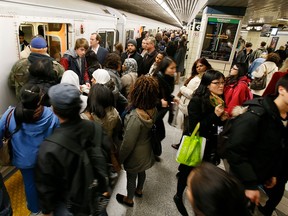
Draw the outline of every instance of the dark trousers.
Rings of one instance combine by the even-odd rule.
[[[8,194],[5,186],[3,180],[3,178],[0,172],[0,216],[11,216],[12,214],[12,210],[10,200],[10,198]]]
[[[176,193],[179,198],[182,198],[183,194],[187,184],[187,179],[190,173],[193,169],[195,167],[191,167],[186,165],[180,164],[178,168],[179,174],[178,174],[177,191]]]
[[[271,216],[276,207],[280,202],[283,196],[285,189],[285,185],[287,181],[287,178],[285,177],[279,177],[278,176],[276,185],[272,188],[269,189],[265,188],[264,189],[267,194],[269,198],[266,203],[263,209],[264,212],[263,212],[265,216]]]

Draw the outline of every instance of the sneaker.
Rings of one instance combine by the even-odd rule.
[[[173,197],[173,199],[174,201],[178,210],[181,214],[183,216],[188,216],[188,214],[186,209],[181,198],[176,195]]]

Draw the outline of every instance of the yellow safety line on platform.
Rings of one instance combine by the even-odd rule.
[[[13,212],[13,216],[27,216],[31,213],[30,212],[27,208],[26,203],[26,199],[24,190],[24,186],[22,176],[19,170],[13,174],[9,179],[5,181],[5,185],[10,196],[11,201],[12,205]]]

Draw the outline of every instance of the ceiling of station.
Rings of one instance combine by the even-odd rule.
[[[288,18],[288,0],[240,0],[237,1],[233,0],[162,0],[169,5],[171,9],[174,13],[181,23],[188,23],[197,16],[201,16],[201,9],[206,5],[240,7],[247,7],[246,14],[243,20],[243,24],[247,25],[252,23],[273,24],[281,24],[288,25],[288,21],[277,21],[278,18]],[[109,1],[105,0],[85,0],[88,1],[93,2],[109,6],[118,9],[150,18],[174,25],[179,26],[178,22],[173,19],[157,2],[156,0],[113,0]]]

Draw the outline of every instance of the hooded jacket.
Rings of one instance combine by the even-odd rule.
[[[87,83],[85,82],[90,82],[88,73],[87,68],[85,57],[81,58],[79,57],[74,49],[68,49],[64,54],[63,59],[62,57],[60,61],[61,65],[66,69],[64,70],[71,70],[75,72],[78,75],[79,79],[79,84],[81,85]]]
[[[11,139],[13,150],[13,159],[12,164],[18,168],[23,169],[33,168],[35,166],[39,148],[42,141],[53,132],[54,129],[59,126],[59,121],[57,117],[53,113],[50,108],[44,107],[44,110],[40,119],[33,123],[22,123],[21,128],[14,134],[13,134]],[[9,108],[3,115],[0,121],[0,136],[1,140],[0,143],[0,147],[2,147],[2,139],[4,135],[5,125],[6,120],[7,116],[12,108]],[[16,123],[14,114],[14,110],[10,120],[9,128],[9,132],[12,134],[16,127]]]
[[[231,172],[243,183],[246,189],[256,190],[259,184],[263,184],[273,176],[279,176],[285,172],[284,166],[282,168],[283,158],[287,157],[288,141],[288,130],[282,123],[279,111],[274,101],[275,97],[269,96],[262,98],[258,98],[244,103],[244,106],[248,106],[248,111],[240,115],[234,120],[228,140],[226,151],[226,157],[229,163]]]
[[[120,148],[119,157],[119,162],[124,165],[125,171],[132,173],[137,173],[142,172],[152,167],[155,161],[155,156],[154,156],[151,144],[151,129],[154,123],[156,115],[156,109],[148,110],[149,115],[143,110],[135,109],[125,116],[124,125],[124,134],[123,141]],[[150,118],[151,115],[153,119]]]
[[[224,92],[225,104],[226,106],[225,111],[227,111],[230,116],[232,111],[235,106],[242,105],[245,101],[250,100],[253,98],[252,94],[248,86],[248,84],[250,80],[245,76],[243,76],[236,82],[230,83],[226,85],[225,84]]]

